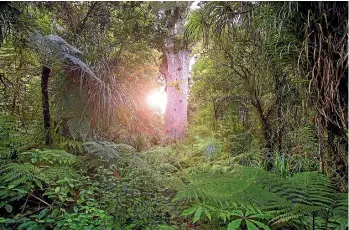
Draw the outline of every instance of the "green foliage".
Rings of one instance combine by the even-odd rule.
[[[123,229],[131,229],[148,226],[148,227],[153,228],[158,224],[163,224],[170,221],[170,217],[174,214],[175,209],[171,203],[171,199],[170,194],[158,179],[155,174],[150,171],[138,170],[134,169],[126,174],[123,173],[124,169],[119,169],[120,174],[120,178],[116,175],[117,171],[110,173],[108,177],[100,175],[102,179],[99,186],[100,191],[100,202],[104,208],[114,215],[117,220],[119,220]]]
[[[345,78],[347,70],[345,29],[347,3],[334,3],[200,2],[196,10],[188,11],[190,2],[116,2],[16,3],[3,3],[0,12],[0,229],[247,229],[251,230],[262,229],[348,229],[348,194],[338,192],[339,183],[346,191],[347,153],[346,101],[347,89]],[[195,63],[192,69],[193,84],[190,90],[188,109],[189,134],[186,142],[169,144],[161,134],[161,116],[155,115],[144,102],[147,94],[156,84],[153,78],[158,75],[160,56],[172,38],[174,52],[189,47],[194,54]],[[50,148],[41,146],[44,134],[41,114],[42,110],[39,68],[49,64],[53,73],[49,86],[52,132],[55,145]],[[266,161],[273,164],[269,172],[260,169]],[[331,180],[316,170],[326,172]]]
[[[91,169],[96,168],[102,165],[108,167],[112,166],[117,169],[129,165],[131,168],[136,167],[145,168],[145,162],[140,158],[139,158],[135,152],[136,151],[132,146],[125,144],[116,144],[111,142],[105,141],[94,141],[92,142],[84,142],[83,147],[84,153],[86,166]]]
[[[285,181],[275,177],[274,178],[263,179],[259,181],[267,190],[277,194],[291,202],[291,206],[279,209],[273,206],[269,207],[273,212],[278,214],[274,220],[273,218],[274,223],[285,222],[295,222],[295,224],[310,226],[314,223],[319,229],[324,227],[330,223],[334,225],[341,226],[346,222],[347,214],[347,197],[343,196],[343,194],[336,191],[335,187],[331,184],[325,176],[316,172],[306,172],[304,173],[300,173]],[[320,219],[313,223],[312,222],[312,217]]]
[[[291,178],[282,178],[268,173],[262,170],[249,168],[238,167],[232,170],[222,165],[213,165],[201,169],[197,168],[189,171],[189,181],[178,188],[178,192],[174,201],[187,205],[192,204],[189,209],[184,210],[182,214],[186,216],[194,214],[194,223],[198,220],[202,213],[201,209],[210,214],[206,214],[207,218],[212,219],[221,219],[225,221],[231,217],[226,214],[236,207],[243,207],[248,210],[259,210],[259,213],[268,214],[269,219],[273,218],[269,223],[277,226],[281,226],[287,223],[301,228],[305,228],[314,224],[319,228],[323,228],[330,223],[334,226],[342,226],[345,221],[347,209],[347,198],[343,199],[342,194],[338,193],[323,175],[315,172],[301,173],[297,174]],[[234,219],[230,227],[234,230],[233,226],[237,227],[242,223],[253,229],[253,224],[263,228],[264,225],[255,220],[250,223],[240,222]],[[254,217],[250,211],[245,215]],[[312,217],[316,217],[316,222],[312,222]],[[240,209],[239,213],[243,216],[243,213]]]
[[[1,181],[3,185],[0,190],[1,198],[1,208],[8,213],[0,220],[6,228],[16,227],[25,229],[29,228],[42,229],[52,228],[59,229],[66,229],[69,225],[69,229],[94,229],[98,228],[113,229],[156,228],[161,225],[163,229],[171,229],[170,225],[166,227],[177,212],[171,201],[173,193],[166,188],[161,175],[156,169],[157,165],[147,164],[140,156],[136,156],[135,149],[125,144],[116,144],[108,142],[89,142],[84,145],[85,154],[90,154],[90,160],[104,157],[107,168],[95,166],[92,173],[85,167],[86,159],[72,155],[62,150],[55,149],[33,150],[21,153],[19,160],[26,163],[13,163],[3,166]],[[37,215],[37,210],[43,209],[41,214]]]
[[[0,155],[1,161],[5,162],[12,161],[10,160],[16,161],[18,158],[18,153],[22,146],[22,148],[29,142],[25,130],[20,126],[20,122],[12,116],[1,116],[0,119]]]
[[[44,192],[50,189],[51,186],[58,181],[66,177],[75,178],[77,173],[71,168],[76,161],[76,157],[62,150],[52,149],[47,149],[45,150],[33,150],[19,154],[19,160],[22,163],[10,163],[1,165],[1,174],[0,179],[1,183],[0,192],[0,208],[3,208],[7,210],[7,214],[4,216],[13,217],[8,219],[4,220],[5,226],[14,226],[17,224],[24,224],[18,228],[24,229],[28,228],[32,225],[35,226],[39,226],[38,223],[28,220],[27,216],[36,213],[36,207],[31,204],[39,202],[40,206],[52,208],[51,201],[46,199],[44,196]]]
[[[25,197],[29,193],[36,187],[42,189],[43,185],[41,179],[37,173],[41,170],[38,169],[33,165],[29,163],[21,164],[15,163],[11,163],[1,168],[2,176],[0,177],[1,185],[0,189],[1,199],[0,207],[4,207],[6,205],[11,207],[12,202],[17,201]]]
[[[77,162],[76,156],[73,155],[63,150],[53,149],[45,149],[41,150],[37,149],[26,152],[21,153],[21,158],[30,158],[31,163],[33,164],[37,164],[42,165],[40,164],[49,165],[72,165]]]
[[[298,172],[315,170],[319,168],[317,157],[318,145],[317,140],[315,136],[315,130],[309,126],[305,126],[286,134],[285,139],[289,146],[288,152],[290,153],[286,155],[287,171],[291,175]]]
[[[241,226],[246,225],[248,230],[253,230],[261,228],[262,229],[266,230],[270,230],[270,228],[262,222],[258,221],[258,220],[262,220],[270,218],[272,216],[259,213],[256,213],[252,211],[248,210],[245,213],[241,210],[234,210],[229,214],[232,216],[237,218],[229,223],[227,229],[230,230],[235,230],[239,228]]]
[[[159,158],[159,155],[155,154],[151,156],[151,152],[145,152],[138,155],[133,147],[123,144],[116,144],[108,142],[90,142],[87,149],[92,153],[99,152],[97,156],[103,157],[103,150],[112,149],[109,154],[114,154],[115,157],[103,158],[108,161],[106,163],[108,169],[98,168],[93,180],[100,183],[93,183],[93,188],[98,190],[102,207],[112,213],[119,222],[122,229],[147,228],[152,229],[159,225],[170,224],[172,219],[178,212],[176,208],[171,201],[173,195],[173,191],[166,187],[168,182],[172,176],[171,173],[174,167],[170,164],[166,164],[165,158]]]
[[[105,211],[93,207],[93,203],[89,203],[89,206],[83,206],[78,209],[76,205],[72,213],[66,213],[68,212],[57,210],[59,209],[50,210],[46,208],[41,210],[39,214],[35,215],[31,215],[29,218],[19,219],[18,216],[13,219],[0,218],[0,223],[5,223],[9,224],[18,223],[18,229],[45,229],[49,228],[60,229],[93,229],[97,229],[101,228],[106,229],[118,229],[116,224],[112,221],[112,217],[106,214]],[[4,229],[10,229],[9,227]]]
[[[96,204],[92,202],[88,202],[86,206],[82,206],[79,208],[75,205],[73,213],[64,213],[61,218],[57,223],[56,229],[77,229],[75,230],[84,229],[101,229],[99,228],[108,229],[114,229],[118,226],[113,222],[113,217],[109,215],[103,210],[99,209],[95,207]]]
[[[66,151],[71,153],[75,155],[81,155],[83,151],[83,143],[79,141],[68,139],[66,139],[59,143],[58,146]]]

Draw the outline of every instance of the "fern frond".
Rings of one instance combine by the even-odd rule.
[[[1,168],[0,184],[4,186],[0,187],[0,201],[7,201],[1,204],[5,204],[20,199],[27,195],[30,190],[32,190],[35,185],[42,189],[42,184],[40,180],[36,175],[36,173],[41,171],[41,169],[33,165],[28,163],[22,164],[15,163],[11,163]]]
[[[85,153],[85,155],[91,155],[97,158],[101,158],[106,161],[111,163],[114,162],[121,157],[121,152],[120,152],[113,148],[111,143],[109,142],[104,141],[94,142],[90,141],[92,142],[87,142],[83,144],[83,148]]]
[[[199,174],[191,174],[189,178],[189,184],[180,187],[176,199],[178,201],[185,201],[190,202],[194,200],[197,201],[207,201],[224,206],[224,205],[228,206],[253,204],[260,207],[264,207],[273,203],[276,203],[280,205],[288,201],[286,201],[275,194],[267,191],[260,187],[256,184],[257,178],[267,173],[262,170],[243,167],[239,167],[229,172],[222,174],[217,174],[217,165],[207,172]],[[226,170],[224,166],[220,167]]]
[[[297,174],[291,178],[284,178],[274,175],[262,170],[244,167],[238,167],[233,170],[229,170],[222,174],[216,173],[219,166],[215,165],[214,167],[204,167],[200,170],[189,170],[188,178],[189,182],[179,186],[175,201],[187,203],[203,203],[215,206],[219,206],[224,210],[232,206],[239,206],[249,210],[249,207],[256,207],[263,212],[275,215],[271,222],[275,225],[290,223],[300,229],[312,226],[313,216],[315,216],[317,229],[322,229],[325,225],[326,219],[331,221],[338,226],[343,225],[347,212],[347,198],[342,194],[336,192],[334,186],[330,184],[325,176],[316,172],[309,172]]]
[[[0,177],[0,181],[3,183],[7,183],[11,181],[13,181],[19,178],[27,177],[32,178],[35,171],[39,171],[40,169],[29,163],[22,164],[14,163],[10,163],[5,166],[1,171],[2,176]]]
[[[86,157],[86,161],[89,168],[96,168],[102,165],[105,166],[109,166],[113,165],[119,168],[128,168],[126,167],[135,168],[133,167],[142,168],[147,168],[145,161],[135,154],[136,149],[131,146],[124,144],[116,144],[111,142],[103,141],[87,142],[83,144],[84,153]]]

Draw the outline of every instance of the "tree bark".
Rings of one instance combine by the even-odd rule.
[[[266,144],[265,146],[267,150],[267,154],[264,158],[263,160],[265,164],[266,168],[266,170],[270,171],[273,167],[273,158],[274,144],[272,138],[272,129],[269,120],[270,111],[266,114],[265,115],[260,101],[257,97],[253,103],[252,103],[256,108],[262,124],[262,128]]]
[[[329,123],[327,127],[327,147],[326,168],[327,174],[331,180],[335,182],[342,192],[346,192],[348,190],[347,186],[348,180],[348,165],[347,161],[348,145],[347,138],[343,138],[340,132],[341,130],[333,124]]]
[[[51,71],[49,67],[43,66],[42,70],[41,83],[42,97],[43,117],[44,125],[45,141],[46,145],[50,145],[52,144],[52,140],[50,130],[50,112],[49,107],[48,88],[48,83]]]
[[[165,53],[166,59],[166,63],[163,63],[164,71],[162,71],[166,78],[167,100],[167,105],[165,113],[165,135],[173,139],[182,140],[186,138],[187,130],[187,110],[188,102],[187,104],[189,72],[190,56],[190,50],[186,47],[185,42],[181,37],[184,33],[184,27],[185,11],[181,11],[177,6],[174,10],[175,23],[170,28],[170,34],[167,40],[167,48]],[[180,42],[175,43],[176,37]]]
[[[188,84],[189,68],[190,56],[189,58],[190,51],[185,49],[176,52],[172,51],[168,51],[166,54],[168,70],[168,75],[166,76],[167,90],[167,105],[165,115],[165,132],[166,136],[176,139],[182,140],[186,137],[187,123],[187,104]]]

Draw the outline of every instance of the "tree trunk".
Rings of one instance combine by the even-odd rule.
[[[174,10],[175,23],[170,28],[170,35],[167,40],[167,48],[165,53],[166,59],[166,63],[163,67],[168,69],[163,72],[166,78],[167,100],[167,105],[165,113],[165,135],[173,139],[182,140],[186,138],[187,128],[187,105],[188,83],[189,75],[190,51],[186,46],[185,40],[181,38],[184,33],[184,28],[185,10],[180,10],[177,6]]]
[[[347,189],[348,177],[348,165],[347,161],[348,145],[347,138],[343,138],[340,133],[340,129],[333,124],[329,123],[327,127],[327,135],[328,133],[327,142],[327,149],[326,168],[327,174],[332,181],[335,182],[342,192],[346,192],[348,188]]]
[[[186,137],[187,123],[187,102],[188,86],[189,68],[190,56],[189,58],[190,51],[185,49],[176,52],[172,51],[168,51],[166,54],[168,70],[168,75],[166,76],[167,88],[167,105],[165,115],[165,132],[166,136],[176,139],[182,140]]]
[[[272,129],[269,120],[269,114],[265,115],[260,101],[257,97],[255,97],[255,101],[253,104],[256,108],[262,124],[262,128],[266,144],[265,146],[267,150],[267,153],[263,160],[266,167],[266,170],[270,171],[273,167],[273,158],[274,144],[272,138]]]
[[[43,66],[42,71],[41,84],[42,96],[43,116],[44,123],[45,141],[46,145],[50,145],[52,144],[52,140],[50,130],[50,114],[49,107],[48,88],[48,84],[50,73],[51,71],[49,67]]]
[[[274,160],[273,157],[274,145],[272,139],[272,134],[271,127],[267,118],[264,116],[265,117],[261,117],[264,136],[266,140],[266,144],[267,154],[264,160],[265,161],[266,169],[266,170],[271,171],[273,167],[274,163],[273,165]]]
[[[315,213],[312,213],[312,230],[315,230],[315,222],[316,224],[315,219]]]
[[[319,163],[319,171],[322,173],[324,173],[324,165],[323,148],[323,143],[324,145],[323,140],[324,140],[323,135],[322,133],[318,131],[318,147]]]

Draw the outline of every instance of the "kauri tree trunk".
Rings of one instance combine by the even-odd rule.
[[[182,140],[186,138],[187,124],[187,104],[188,85],[189,73],[190,55],[190,51],[184,43],[183,39],[178,39],[184,34],[184,21],[183,23],[184,16],[180,14],[177,7],[175,15],[179,15],[176,20],[176,22],[170,30],[170,35],[167,40],[167,47],[163,63],[163,69],[162,73],[164,74],[166,79],[167,103],[165,114],[165,135],[173,139]],[[178,40],[181,40],[179,43]]]
[[[43,116],[44,123],[45,141],[46,145],[50,145],[52,144],[52,140],[50,130],[50,112],[49,107],[48,88],[48,84],[50,73],[51,71],[49,67],[43,66],[42,70],[41,83],[42,96]]]
[[[189,65],[190,59],[188,50],[179,50],[178,52],[170,51],[166,53],[167,62],[168,66],[168,76],[166,76],[167,88],[167,105],[165,115],[165,132],[166,136],[171,137],[175,139],[183,139],[186,137],[187,123],[187,101],[188,87]]]

